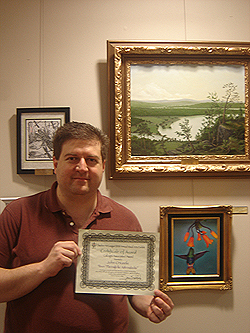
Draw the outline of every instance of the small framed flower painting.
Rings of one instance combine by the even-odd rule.
[[[228,290],[232,289],[231,254],[231,234],[232,206],[229,205],[225,206],[184,206],[180,207],[172,206],[160,206],[160,213],[161,234],[160,251],[160,287],[162,291],[171,291],[187,289],[209,289]]]

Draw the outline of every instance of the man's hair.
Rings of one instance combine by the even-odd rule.
[[[67,122],[57,130],[54,136],[53,141],[54,156],[58,160],[60,156],[62,149],[63,144],[67,141],[74,139],[78,140],[97,141],[101,142],[101,155],[103,161],[107,159],[107,156],[109,144],[109,139],[107,135],[99,129],[90,124],[81,122],[76,122]]]

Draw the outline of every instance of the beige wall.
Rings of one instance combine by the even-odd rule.
[[[1,47],[0,100],[0,110],[1,115],[0,130],[0,197],[22,196],[49,188],[54,176],[16,175],[16,124],[15,113],[17,107],[64,106],[71,106],[71,120],[87,121],[108,131],[106,40],[151,40],[250,41],[250,0],[61,0],[0,0]],[[155,332],[167,332],[206,333],[233,332],[248,333],[250,329],[250,293],[248,284],[250,273],[250,227],[248,215],[235,215],[233,219],[233,229],[232,256],[234,287],[232,291],[223,292],[215,291],[191,291],[175,292],[170,295],[176,304],[174,313],[168,320],[159,325],[155,325],[131,311],[130,333]],[[250,180],[242,179],[175,179],[119,181],[111,181],[105,178],[101,186],[102,193],[111,197],[133,210],[138,217],[145,231],[157,231],[159,226],[159,205],[202,205],[225,204],[250,206]],[[3,325],[3,304],[0,308],[0,332]]]

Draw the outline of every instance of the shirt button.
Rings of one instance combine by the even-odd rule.
[[[69,224],[71,224],[69,225],[73,227],[75,224],[72,220]]]

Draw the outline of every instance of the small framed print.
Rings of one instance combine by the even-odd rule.
[[[209,206],[205,207],[201,206],[180,207],[168,206],[160,206],[161,231],[160,252],[160,289],[163,291],[171,291],[189,289],[209,289],[228,290],[232,289],[231,256],[231,230],[232,206]]]
[[[49,108],[17,108],[17,174],[53,174],[53,138],[54,134],[59,127],[70,120],[70,107],[53,107]]]

